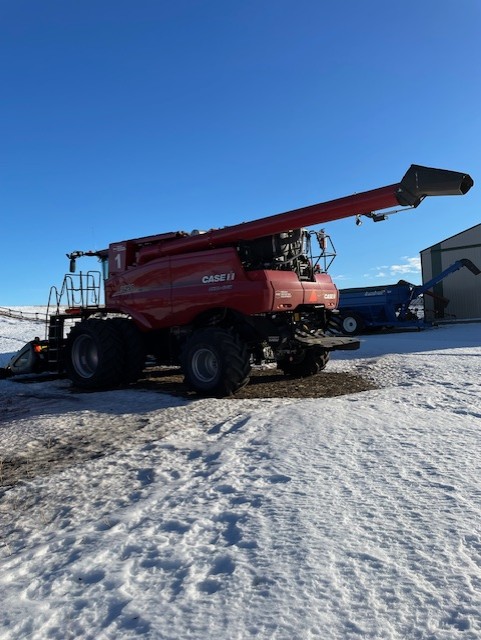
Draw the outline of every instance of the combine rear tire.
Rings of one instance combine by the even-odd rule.
[[[228,330],[217,328],[204,328],[194,332],[185,345],[181,358],[186,384],[200,395],[220,397],[230,396],[247,384],[249,380],[250,368],[249,355],[245,345],[236,334]]]
[[[73,327],[67,339],[66,348],[66,369],[68,377],[76,386],[86,389],[95,389],[116,386],[120,381],[122,376],[123,360],[122,339],[119,329],[110,321],[92,318],[81,322]]]
[[[324,349],[313,347],[300,352],[293,360],[283,360],[278,362],[278,367],[287,375],[295,377],[308,377],[316,374],[325,368],[330,357],[330,353]]]

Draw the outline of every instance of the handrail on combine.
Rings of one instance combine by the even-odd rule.
[[[47,308],[47,317],[49,316],[52,303],[52,298],[54,295],[55,313],[59,314],[62,300],[66,299],[66,308],[78,307],[83,309],[89,307],[98,307],[101,303],[101,282],[102,280],[100,271],[89,271],[85,273],[81,272],[78,274],[65,274],[63,281],[62,286],[59,292],[56,286],[52,286],[49,293]]]
[[[49,318],[51,314],[50,310],[52,305],[52,296],[56,297],[55,298],[55,314],[58,315],[60,311],[61,292],[59,295],[58,289],[54,284],[50,288],[49,293],[45,315],[45,339],[48,339],[49,325]]]
[[[100,291],[101,275],[99,271],[89,271],[85,273],[81,272],[78,274],[65,274],[63,287],[67,296],[67,305],[69,308],[76,307],[85,308],[93,306],[97,308],[100,304]]]

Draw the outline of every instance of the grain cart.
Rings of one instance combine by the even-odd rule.
[[[315,374],[326,366],[331,351],[338,349],[357,349],[360,344],[357,339],[330,333],[337,316],[338,290],[311,248],[311,240],[324,241],[322,232],[307,231],[305,227],[351,216],[366,216],[376,221],[385,218],[384,210],[394,207],[417,207],[426,196],[466,194],[473,185],[471,177],[463,173],[412,165],[399,183],[252,221],[205,232],[171,232],[112,243],[107,249],[96,251],[75,251],[70,254],[71,273],[66,276],[61,291],[54,294],[55,310],[47,315],[46,339],[29,342],[11,361],[2,375],[49,371],[65,373],[75,386],[86,389],[106,388],[137,380],[141,374],[148,356],[160,364],[181,365],[188,387],[202,395],[226,396],[234,393],[248,382],[252,364],[272,361],[288,376],[307,376]],[[100,260],[102,270],[74,274],[76,260],[84,256],[93,256]]]
[[[423,294],[430,295],[430,289],[449,275],[462,268],[466,268],[475,275],[479,275],[481,270],[468,259],[464,258],[455,262],[439,274],[427,282],[421,285],[414,285],[402,279],[397,284],[356,288],[340,289],[339,312],[340,327],[343,334],[352,336],[361,333],[364,329],[399,328],[421,328],[429,324],[424,318],[418,318],[411,308],[412,303]],[[444,304],[450,302],[444,298]]]

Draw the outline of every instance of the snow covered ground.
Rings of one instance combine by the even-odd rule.
[[[186,400],[144,389],[72,395],[67,380],[55,380],[27,385],[11,380],[0,381],[0,463],[15,458],[27,464],[52,449],[65,451],[65,468],[27,479],[0,494],[0,639],[80,639],[245,640],[249,638],[281,640],[401,639],[474,640],[481,637],[481,324],[467,324],[409,333],[363,337],[362,351],[336,355],[328,366],[330,370],[359,373],[377,381],[381,389],[331,399],[229,400]],[[27,340],[42,331],[39,324],[0,317],[0,366]]]

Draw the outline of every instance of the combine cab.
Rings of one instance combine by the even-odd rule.
[[[75,251],[69,255],[72,273],[78,258],[94,256],[101,262],[101,270],[66,276],[62,290],[54,296],[55,312],[49,314],[46,341],[32,341],[13,359],[3,375],[50,371],[66,373],[75,386],[86,389],[99,389],[135,381],[141,374],[148,355],[158,363],[180,365],[189,388],[203,395],[226,396],[234,393],[246,384],[253,364],[267,361],[274,362],[288,376],[310,376],[325,368],[332,350],[360,348],[357,339],[336,334],[339,292],[325,269],[325,236],[323,232],[309,231],[305,228],[350,216],[366,216],[376,221],[385,218],[391,207],[417,207],[426,196],[466,194],[474,183],[468,174],[412,165],[399,183],[241,224],[205,232],[172,232],[112,243],[108,249],[94,252]]]

